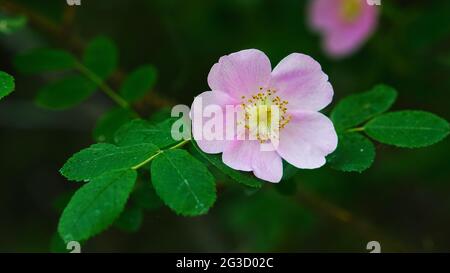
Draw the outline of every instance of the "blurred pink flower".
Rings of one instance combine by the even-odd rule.
[[[309,14],[310,25],[316,31],[321,33],[322,37],[323,47],[327,54],[333,57],[343,57],[349,55],[360,48],[376,28],[378,19],[378,11],[376,6],[367,4],[367,0],[312,0],[310,7]]]
[[[214,64],[208,76],[208,84],[212,91],[202,93],[194,99],[191,111],[193,135],[199,147],[206,153],[222,153],[223,162],[233,169],[245,171],[253,171],[256,177],[271,182],[280,182],[283,172],[282,159],[299,168],[308,169],[318,168],[326,163],[325,156],[334,151],[337,145],[337,136],[332,122],[324,115],[318,112],[325,107],[332,101],[333,89],[319,63],[309,56],[297,53],[290,54],[281,61],[272,72],[270,60],[263,52],[255,49],[249,49],[227,55],[220,58],[218,63]],[[277,118],[279,126],[272,128],[268,121],[259,118],[256,125],[245,126],[246,134],[252,133],[257,128],[262,129],[255,140],[246,139],[242,140],[236,138],[226,140],[222,139],[206,140],[202,137],[203,115],[198,123],[194,115],[199,108],[217,104],[223,110],[229,105],[242,107],[244,115],[231,122],[240,123],[248,121],[248,117],[253,115],[264,107],[271,106],[279,110]],[[277,137],[277,145],[273,145],[273,149],[269,151],[261,149],[262,144],[273,144]],[[226,123],[225,130],[229,129],[229,121],[223,114],[225,121],[219,120],[217,124]],[[220,115],[214,115],[207,120],[222,119]],[[280,133],[277,136],[271,133],[276,131]]]

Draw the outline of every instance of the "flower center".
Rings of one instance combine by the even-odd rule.
[[[362,7],[361,2],[363,0],[342,0],[340,14],[343,20],[350,22],[354,21],[359,15],[361,11]]]
[[[291,121],[291,116],[287,114],[287,109],[288,101],[282,99],[276,95],[277,91],[274,89],[265,89],[260,87],[258,93],[249,97],[242,96],[242,101],[241,105],[244,110],[244,120],[239,123],[244,124],[250,136],[262,143],[266,142],[272,139],[278,138],[280,130],[286,126]]]

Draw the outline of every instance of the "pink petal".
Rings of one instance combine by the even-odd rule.
[[[264,53],[255,49],[247,49],[221,57],[218,63],[214,64],[208,76],[208,83],[211,89],[226,92],[231,96],[236,98],[241,99],[241,96],[247,96],[258,92],[259,87],[265,87],[270,79],[271,67],[270,61]]]
[[[192,131],[194,138],[201,150],[207,153],[219,153],[223,152],[226,142],[224,133],[222,140],[205,140],[203,134],[201,134],[203,128],[202,127],[208,119],[220,118],[216,116],[209,118],[204,118],[202,123],[197,122],[195,117],[197,110],[200,110],[200,107],[205,107],[209,105],[220,105],[224,110],[226,105],[235,105],[237,101],[224,92],[216,91],[208,91],[202,93],[195,98],[193,103],[191,107]],[[199,104],[201,97],[202,105]]]
[[[309,23],[312,29],[319,31],[326,30],[333,27],[338,20],[339,22],[338,12],[340,4],[340,0],[311,0],[311,3],[309,7]]]
[[[228,166],[236,170],[248,171],[252,171],[252,165],[253,155],[258,152],[259,148],[259,141],[239,140],[228,142],[228,144],[223,151],[222,158],[223,162]]]
[[[283,100],[287,100],[289,103],[287,106],[289,110],[301,110],[318,111],[324,108],[332,101],[333,93],[333,89],[331,85],[328,81],[328,76],[323,72],[319,63],[309,56],[298,53],[293,53],[284,58],[275,68],[272,73],[272,80],[270,86],[278,91],[277,95]]]
[[[254,154],[252,164],[253,172],[255,176],[263,180],[271,182],[276,183],[280,181],[283,175],[283,169],[282,160],[280,156],[274,151],[259,151]]]
[[[325,116],[318,112],[296,112],[292,114],[292,120],[287,124],[285,128],[280,131],[280,141],[277,150],[278,154],[289,163],[299,168],[308,169],[318,168],[326,163],[325,157],[336,149],[338,139],[332,122]]]
[[[337,25],[334,29],[330,29],[324,36],[324,47],[328,54],[334,57],[343,57],[349,55],[361,47],[372,34],[376,27],[377,23],[377,10],[375,7],[364,4],[362,10],[361,14],[358,19],[351,23]]]
[[[376,7],[367,4],[365,0],[361,0],[361,10],[359,15],[351,21],[347,21],[340,13],[344,0],[313,0],[310,7],[309,14],[310,23],[312,28],[322,33],[324,51],[329,55],[337,58],[349,55],[361,47],[368,38],[372,34],[376,27],[378,19],[378,11]]]

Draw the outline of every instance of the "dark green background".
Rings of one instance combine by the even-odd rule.
[[[12,58],[17,53],[30,48],[45,46],[68,48],[78,54],[81,46],[66,37],[80,36],[84,42],[100,34],[109,36],[119,45],[121,69],[128,71],[147,63],[154,64],[160,73],[155,94],[189,106],[195,95],[208,90],[206,79],[210,68],[222,55],[248,48],[260,48],[270,57],[273,66],[290,52],[308,53],[321,63],[335,90],[335,102],[346,95],[367,90],[377,83],[389,84],[399,90],[399,98],[393,109],[419,109],[433,112],[450,121],[450,2],[413,0],[383,1],[378,29],[363,48],[352,56],[342,60],[331,60],[321,51],[319,37],[308,29],[306,11],[308,1],[246,0],[213,1],[209,0],[108,0],[82,1],[81,7],[69,8],[64,1],[1,0],[0,4],[8,3],[65,29],[61,34],[50,33],[33,21],[25,28],[14,34],[0,37],[0,68],[16,77],[17,91],[0,102],[0,251],[14,252],[31,251],[50,252],[51,239],[55,232],[64,197],[77,188],[58,174],[58,170],[70,155],[93,142],[91,132],[99,116],[113,105],[101,92],[74,109],[59,112],[40,109],[32,103],[38,87],[59,75],[23,76],[12,68]],[[450,152],[449,138],[436,145],[418,150],[400,149],[377,144],[376,163],[364,174],[344,173],[325,168],[312,171],[300,171],[291,182],[284,182],[278,186],[267,185],[257,193],[243,191],[241,187],[228,187],[219,191],[218,200],[208,215],[194,218],[178,217],[166,208],[146,213],[142,227],[137,233],[128,234],[113,228],[83,244],[83,251],[133,252],[187,251],[364,251],[368,241],[379,240],[383,251],[450,251]],[[147,100],[137,105],[141,112],[149,114],[156,110]]]

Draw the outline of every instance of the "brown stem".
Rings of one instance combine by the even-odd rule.
[[[77,8],[74,6],[70,6],[68,5],[64,7],[63,14],[62,23],[64,28],[68,30],[71,30],[72,27],[76,17]]]
[[[365,221],[355,216],[351,212],[332,203],[316,195],[310,191],[300,186],[295,197],[298,202],[319,214],[325,217],[333,220],[341,224],[349,226],[369,241],[379,241],[383,250],[383,245],[386,245],[390,251],[407,251],[415,248],[413,246],[407,245],[397,239],[387,235],[382,231]]]
[[[41,32],[56,39],[72,50],[80,51],[84,46],[82,39],[78,36],[74,34],[65,32],[63,27],[59,25],[53,21],[29,8],[20,4],[10,1],[6,0],[2,0],[0,4],[0,8],[6,12],[11,13],[25,15],[32,26]]]
[[[86,44],[86,43],[80,36],[65,28],[65,24],[59,24],[51,20],[31,9],[25,6],[9,0],[2,0],[0,3],[0,9],[9,13],[20,14],[25,15],[32,26],[43,33],[56,40],[66,48],[76,52],[82,52]],[[155,92],[149,92],[145,100],[146,105],[136,105],[140,108],[146,108],[146,106],[150,106],[153,108],[158,109],[164,107],[169,107],[175,105],[175,102],[160,96]],[[125,74],[123,70],[119,68],[111,80],[118,86],[120,85]],[[72,9],[76,7],[71,7]]]

